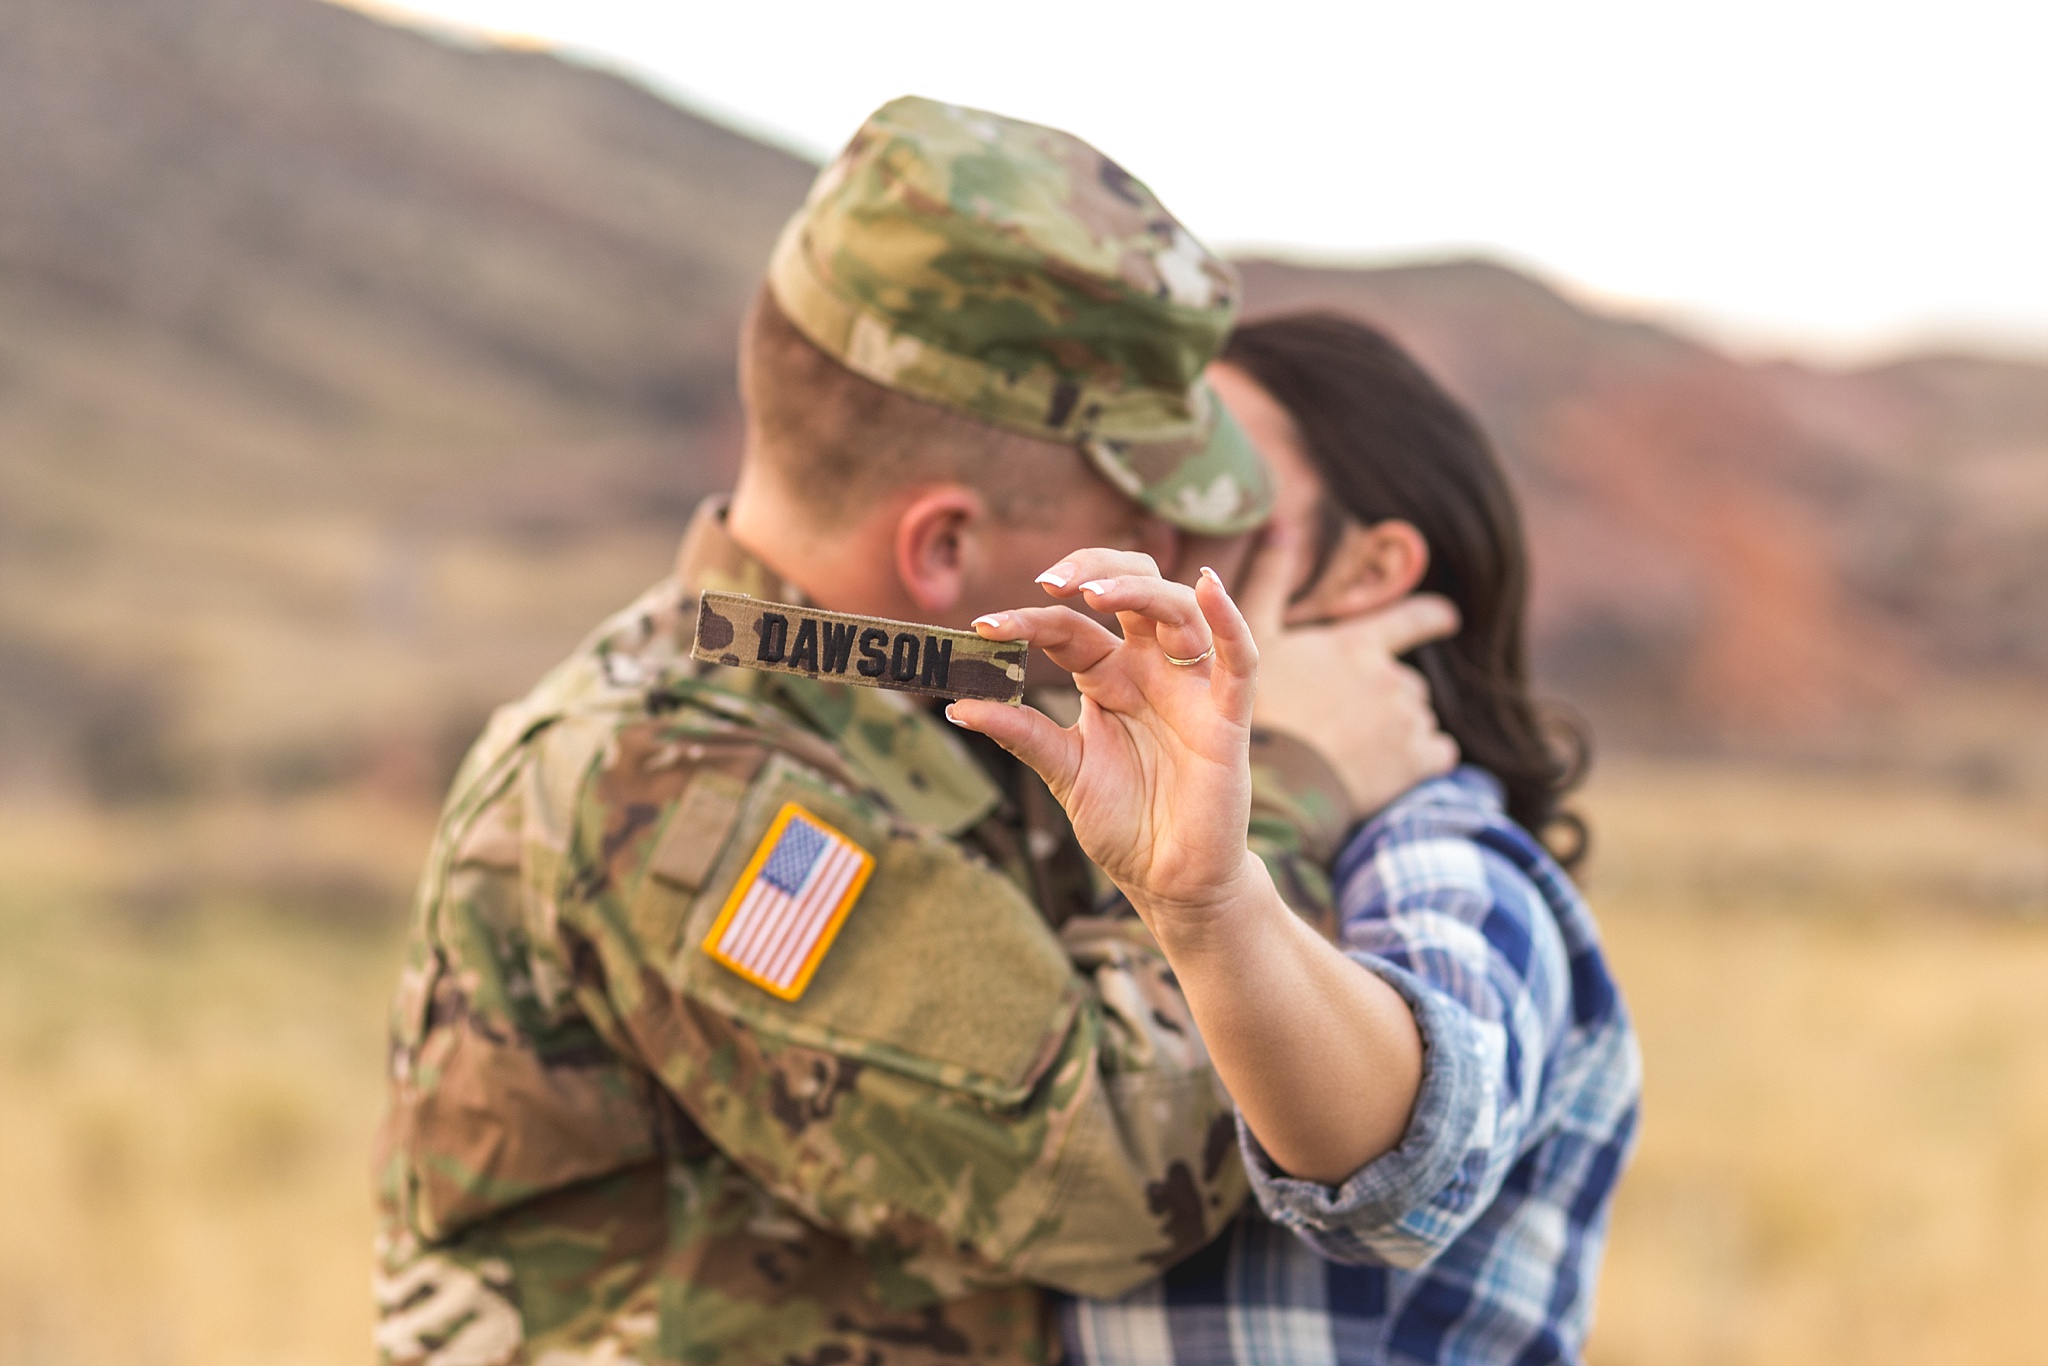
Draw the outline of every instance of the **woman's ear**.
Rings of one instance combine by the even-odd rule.
[[[1307,595],[1291,606],[1286,615],[1287,624],[1346,619],[1382,608],[1414,592],[1428,571],[1429,549],[1420,531],[1405,520],[1389,519],[1367,526],[1347,523],[1321,577]]]
[[[983,499],[971,489],[958,485],[944,485],[919,492],[903,510],[897,521],[894,549],[897,573],[903,588],[923,613],[937,617],[949,611],[962,597],[970,567],[969,529],[987,516]]]

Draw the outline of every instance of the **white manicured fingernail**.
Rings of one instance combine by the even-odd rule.
[[[1220,587],[1222,586],[1220,576],[1210,567],[1205,565],[1201,569],[1201,574],[1214,582]]]
[[[1100,579],[1081,584],[1081,590],[1085,593],[1100,595],[1112,591],[1116,585],[1116,579]]]
[[[966,728],[961,721],[956,718],[953,712],[953,707],[950,703],[943,711],[943,715],[948,722],[962,728]]]
[[[1062,561],[1036,577],[1035,582],[1054,587],[1066,587],[1071,578],[1074,570],[1072,565]]]
[[[992,629],[1003,627],[1007,620],[1007,613],[992,613],[980,616],[974,619],[971,625],[976,628],[986,626]]]

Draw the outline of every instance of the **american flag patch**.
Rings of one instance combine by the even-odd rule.
[[[701,946],[708,955],[752,983],[787,1001],[801,996],[872,871],[875,861],[867,852],[796,803],[782,806]]]

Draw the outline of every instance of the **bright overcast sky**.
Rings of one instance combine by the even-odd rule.
[[[1713,5],[1627,0],[1192,3],[740,0],[404,0],[403,10],[546,45],[632,74],[684,103],[822,158],[884,100],[910,91],[1060,126],[1087,138],[1148,182],[1196,233],[1219,247],[1372,262],[1477,250],[1535,270],[1590,297],[1693,321],[1746,348],[1864,356],[1925,342],[1969,342],[2048,354],[2048,0],[1860,0],[1721,0]]]

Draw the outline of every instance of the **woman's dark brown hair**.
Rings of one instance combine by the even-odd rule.
[[[1465,760],[1491,773],[1503,784],[1508,815],[1545,841],[1568,869],[1587,851],[1587,827],[1560,802],[1582,777],[1590,749],[1583,726],[1565,716],[1540,712],[1529,691],[1525,635],[1529,567],[1519,512],[1502,468],[1473,417],[1384,334],[1358,321],[1334,314],[1304,312],[1247,324],[1232,334],[1221,358],[1253,378],[1288,411],[1325,489],[1314,580],[1324,571],[1346,521],[1369,525],[1395,518],[1414,524],[1429,547],[1429,564],[1419,590],[1439,593],[1456,604],[1464,624],[1455,638],[1419,647],[1409,659],[1428,680],[1441,726],[1459,745]]]

